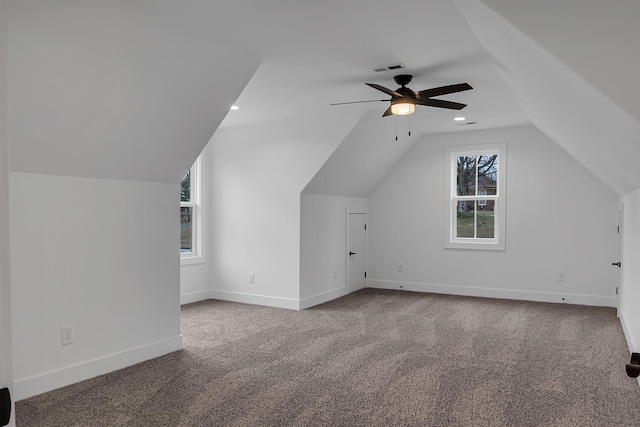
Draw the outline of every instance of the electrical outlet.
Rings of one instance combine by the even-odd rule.
[[[397,266],[397,271],[399,272],[403,272],[404,270],[404,265],[402,263],[398,263]]]
[[[248,278],[248,282],[251,283],[255,283],[255,274],[253,273],[249,273]]]
[[[557,281],[560,282],[564,282],[565,280],[565,272],[559,272],[557,275]]]
[[[66,326],[61,328],[61,344],[64,345],[68,345],[73,343],[74,341],[73,326]]]

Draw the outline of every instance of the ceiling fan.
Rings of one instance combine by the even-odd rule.
[[[421,105],[448,109],[459,110],[463,109],[467,105],[460,103],[432,98],[434,97],[474,89],[467,83],[463,83],[433,88],[416,92],[405,86],[412,81],[412,75],[402,74],[394,77],[395,82],[401,86],[397,90],[392,90],[378,84],[372,83],[364,83],[367,85],[391,96],[391,99],[381,100],[348,102],[329,104],[332,105],[339,105],[368,102],[373,102],[386,101],[391,103],[390,107],[384,112],[383,117],[394,115],[405,115],[412,114],[415,110],[415,105]]]

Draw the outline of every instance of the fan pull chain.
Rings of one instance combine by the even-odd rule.
[[[398,141],[398,125],[397,123],[398,121],[396,116],[395,121],[395,131],[396,135],[395,136],[395,140]]]
[[[408,121],[409,125],[408,136],[411,136],[411,120],[409,117]]]

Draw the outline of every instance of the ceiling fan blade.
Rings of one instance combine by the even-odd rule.
[[[396,97],[402,97],[402,95],[397,92],[380,85],[373,83],[364,83],[367,85],[383,92],[386,93],[391,96]]]
[[[389,116],[393,114],[391,110],[391,107],[390,107],[386,110],[385,111],[382,116],[383,117]]]
[[[468,105],[460,103],[448,101],[435,99],[424,99],[416,102],[416,104],[421,105],[442,108],[449,109],[460,110],[466,107]]]
[[[336,103],[328,104],[331,106],[339,105],[352,104],[359,103],[378,102],[389,102],[388,98],[387,100],[374,100],[358,101],[348,102]]]
[[[473,89],[469,84],[465,83],[458,84],[450,85],[419,91],[417,94],[424,99],[427,98],[444,95]]]

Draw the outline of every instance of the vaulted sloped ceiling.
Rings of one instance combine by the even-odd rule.
[[[635,74],[640,60],[633,52],[640,33],[632,18],[640,16],[640,3],[633,1],[600,2],[596,0],[546,0],[537,2],[496,0],[455,0],[485,49],[496,59],[502,76],[533,123],[619,195],[640,188],[640,170],[637,166],[640,150],[639,138],[640,132],[640,83]]]
[[[225,22],[225,11],[235,7],[235,2],[219,6],[220,15],[197,17],[197,9],[191,8],[193,15],[187,16],[177,7],[179,2],[128,0],[99,1],[49,0],[16,1],[9,1],[8,14],[9,131],[10,169],[16,171],[89,177],[168,182],[178,182],[210,138],[261,62],[261,58],[240,40],[230,44],[226,37],[233,23]],[[238,6],[234,12],[240,16],[243,10]]]
[[[336,148],[305,189],[304,193],[350,196],[367,196],[421,135],[518,125],[529,122],[497,71],[492,58],[486,53],[456,5],[450,1],[407,0],[401,3],[378,0],[325,0],[321,2],[309,0],[277,0],[272,2],[254,1],[252,12],[245,19],[252,20],[256,13],[263,19],[254,23],[254,34],[258,33],[266,58],[238,99],[241,110],[226,117],[220,127],[229,136],[235,133],[232,129],[269,123],[287,125],[329,115],[354,117],[353,128],[343,141],[330,141],[330,126],[313,130],[317,139],[327,138],[327,145]],[[465,82],[473,86],[473,90],[446,95],[444,99],[469,104],[463,111],[424,107],[420,107],[409,118],[381,117],[388,105],[389,96],[368,86],[364,82],[376,83],[394,89],[398,87],[393,78],[397,74],[413,74],[409,88],[417,90]],[[276,143],[280,133],[275,126],[263,126],[262,144]],[[402,62],[405,68],[374,73],[374,67]],[[382,99],[386,101],[333,106],[329,103]],[[465,115],[473,125],[464,126],[453,120],[458,115]],[[266,22],[270,31],[260,31]],[[397,125],[399,140],[394,140]],[[410,126],[413,137],[406,135]]]
[[[397,121],[381,120],[379,112],[369,110],[360,120],[324,164],[305,188],[303,193],[359,197],[366,197],[401,159],[414,144],[417,138],[415,134],[409,137],[410,123],[410,118],[402,118]]]
[[[637,54],[640,37],[640,3],[636,0],[538,0],[534,1],[522,0],[481,0],[487,6],[552,55],[634,117],[640,121],[640,80],[637,73],[640,68],[640,55]]]
[[[218,127],[250,126],[260,123],[286,123],[341,111],[360,118],[369,109],[380,115],[385,104],[359,104],[329,108],[331,102],[376,99],[381,95],[363,84],[368,81],[392,87],[395,72],[372,73],[372,67],[401,62],[414,77],[412,88],[417,89],[468,81],[475,89],[450,96],[446,98],[470,104],[463,112],[475,122],[474,129],[516,125],[530,121],[621,195],[640,187],[639,148],[640,89],[633,73],[639,66],[634,44],[640,37],[633,18],[640,14],[637,0],[539,0],[476,0],[436,1],[408,0],[401,4],[380,0],[325,0],[224,1],[188,0],[120,0],[98,1],[66,0],[9,0],[8,5],[8,106],[10,165],[11,170],[104,178],[176,182]],[[422,108],[411,117],[415,135],[466,130],[453,124],[454,111]],[[237,100],[243,104],[243,112],[232,117],[227,107]],[[371,126],[368,118],[359,125]]]

